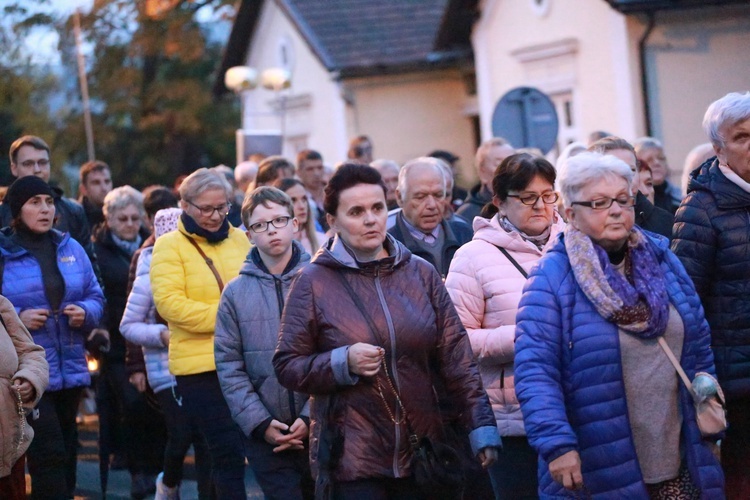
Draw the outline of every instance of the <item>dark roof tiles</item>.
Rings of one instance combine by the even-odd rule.
[[[372,66],[385,66],[427,61],[434,50],[436,38],[449,0],[285,0],[293,16],[299,16],[309,27],[331,58],[332,70]]]

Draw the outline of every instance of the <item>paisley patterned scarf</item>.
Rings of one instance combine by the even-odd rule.
[[[669,301],[664,277],[651,244],[639,229],[633,228],[627,241],[627,250],[625,260],[625,277],[610,262],[605,250],[594,242],[584,233],[569,225],[565,230],[564,239],[566,250],[577,282],[602,317],[613,323],[626,332],[640,338],[649,339],[664,335],[669,315]]]

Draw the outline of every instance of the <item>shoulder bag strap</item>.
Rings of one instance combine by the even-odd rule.
[[[678,361],[666,342],[663,336],[658,337],[658,343],[664,351],[667,356],[690,393],[693,394],[692,384]]]
[[[498,245],[495,245],[517,269],[523,276],[524,278],[528,279],[528,274],[520,265],[510,254],[507,250],[502,247]]]
[[[196,241],[186,234],[182,233],[190,242],[196,249],[205,261],[208,266],[212,272],[219,286],[220,292],[223,292],[224,285],[220,275],[218,271],[214,265],[212,259],[209,258],[201,248]]]

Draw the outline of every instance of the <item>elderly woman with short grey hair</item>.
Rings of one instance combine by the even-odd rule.
[[[706,310],[706,317],[711,328],[712,344],[719,380],[726,392],[729,427],[722,442],[721,457],[727,480],[727,498],[750,498],[750,476],[747,471],[750,460],[750,307],[750,196],[750,93],[729,93],[710,105],[705,113],[703,127],[712,144],[716,157],[707,160],[690,174],[687,195],[676,215],[672,248],[682,261],[695,286]]]
[[[145,216],[142,193],[128,185],[112,189],[105,197],[103,207],[104,221],[93,230],[95,252],[99,262],[107,305],[102,327],[109,331],[110,345],[109,351],[101,354],[100,375],[97,381],[97,406],[100,419],[100,441],[102,449],[125,455],[131,478],[131,493],[136,497],[147,494],[154,485],[152,478],[161,469],[156,456],[147,452],[153,449],[158,449],[163,426],[159,427],[160,416],[149,407],[143,395],[138,393],[129,382],[125,367],[126,353],[126,342],[120,331],[119,326],[127,302],[128,274],[132,256],[149,234],[144,224]]]
[[[577,493],[591,498],[722,498],[724,477],[712,450],[712,438],[701,437],[692,400],[661,344],[665,344],[675,355],[690,379],[703,372],[703,378],[714,392],[720,392],[715,379],[709,329],[694,287],[681,263],[669,249],[667,239],[634,227],[633,172],[625,162],[611,155],[584,153],[568,159],[559,180],[569,226],[531,272],[518,307],[515,350],[516,389],[529,442],[539,455],[539,491],[542,498],[557,498]]]
[[[180,188],[182,214],[178,223],[178,230],[159,237],[154,246],[150,274],[155,306],[161,317],[167,321],[170,330],[169,347],[169,367],[177,382],[177,392],[188,416],[201,430],[209,447],[211,458],[211,474],[217,498],[228,499],[245,499],[244,478],[244,453],[240,431],[232,418],[219,384],[214,357],[214,331],[219,302],[224,285],[237,276],[251,245],[244,233],[229,224],[226,217],[231,207],[232,191],[225,179],[204,168],[194,172],[184,180]]]

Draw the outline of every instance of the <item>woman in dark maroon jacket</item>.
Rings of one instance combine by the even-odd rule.
[[[292,390],[312,394],[311,463],[319,489],[328,488],[335,498],[390,497],[421,497],[412,475],[407,423],[419,437],[426,436],[437,442],[444,439],[437,393],[445,394],[460,409],[462,422],[469,433],[473,451],[485,467],[494,462],[500,442],[489,401],[482,386],[465,331],[438,274],[430,264],[412,254],[401,244],[386,234],[387,211],[384,186],[379,174],[369,166],[346,164],[337,170],[325,190],[325,205],[328,221],[336,234],[317,254],[292,285],[283,315],[279,344],[273,362],[281,384]],[[393,392],[400,394],[402,408]]]

